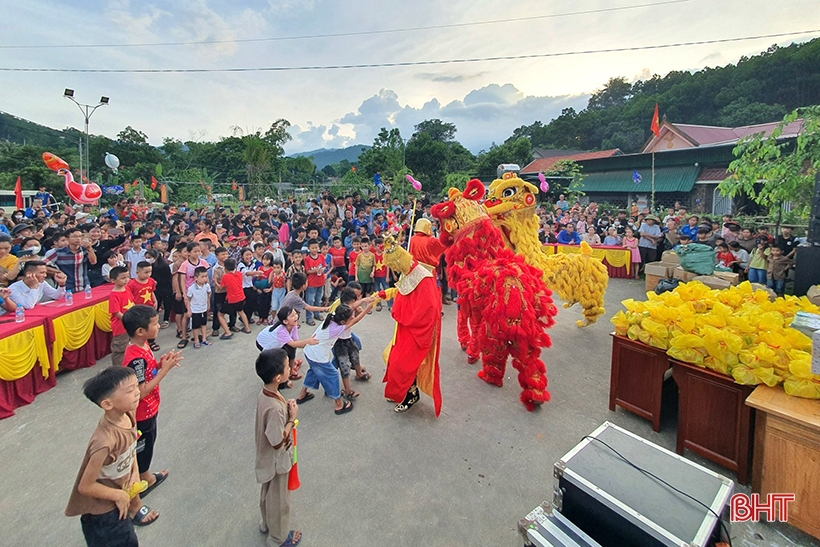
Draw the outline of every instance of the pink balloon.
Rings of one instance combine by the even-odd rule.
[[[411,175],[407,174],[406,176],[406,180],[411,183],[412,187],[417,191],[421,191],[422,189],[422,184],[411,176]]]
[[[541,191],[545,193],[549,191],[549,185],[543,173],[539,172],[538,176],[540,183],[540,187]]]
[[[57,172],[63,175],[65,180],[65,190],[69,197],[76,202],[84,204],[92,204],[99,200],[102,194],[100,187],[96,183],[90,182],[86,184],[78,183],[74,181],[73,176],[69,170],[65,169],[61,169]]]

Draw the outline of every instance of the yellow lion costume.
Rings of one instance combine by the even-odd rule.
[[[534,212],[538,190],[535,186],[521,179],[514,173],[505,173],[503,178],[494,180],[489,188],[489,192],[484,204],[494,223],[502,232],[506,245],[524,258],[526,262],[542,271],[544,283],[565,301],[564,308],[568,308],[579,302],[583,310],[584,320],[576,323],[580,327],[596,322],[598,317],[604,313],[604,295],[608,282],[608,273],[601,261],[592,257],[592,248],[585,242],[581,242],[581,254],[546,254],[538,238],[539,220]]]

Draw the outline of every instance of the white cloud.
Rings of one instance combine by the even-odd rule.
[[[503,140],[517,127],[530,124],[536,120],[547,122],[560,114],[562,109],[571,106],[577,109],[584,108],[589,96],[526,96],[513,85],[508,83],[503,85],[492,84],[470,91],[462,100],[454,100],[443,106],[437,99],[431,99],[420,108],[400,103],[398,94],[393,90],[384,88],[374,95],[364,100],[356,112],[351,112],[341,117],[336,123],[350,127],[353,135],[347,142],[351,144],[371,144],[381,127],[391,128],[398,127],[405,139],[412,135],[415,125],[427,119],[436,118],[456,124],[457,132],[456,138],[465,146],[475,152],[488,148],[491,143]],[[316,135],[321,132],[321,138],[325,140],[332,135],[321,126],[312,126],[306,130],[299,128],[288,148],[289,153],[313,149],[318,141]]]

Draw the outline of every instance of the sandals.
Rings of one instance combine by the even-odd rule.
[[[353,408],[353,402],[349,401],[345,402],[342,408],[334,410],[335,415],[341,415],[350,412]]]
[[[211,342],[207,340],[203,340],[201,343],[202,345],[207,346],[211,346],[212,344]]]
[[[306,325],[310,326],[314,326],[316,325],[315,321],[314,321],[311,319],[306,321]]]
[[[181,339],[177,346],[178,349],[184,349],[188,344],[188,339]]]
[[[342,397],[348,399],[346,400],[352,401],[357,398],[361,395],[360,392],[358,392],[354,390],[350,390],[349,392],[342,391]]]
[[[161,349],[159,345],[155,342],[150,344],[149,345],[150,349],[155,352],[160,350]]]
[[[167,321],[163,321],[160,325],[160,329],[167,329],[170,325],[171,324]]]
[[[295,547],[301,542],[302,536],[300,531],[300,536],[298,540],[294,540],[295,530],[291,530],[288,536],[284,542],[279,547]]]
[[[279,384],[278,389],[288,389],[293,387],[293,385],[291,381],[289,380]]]
[[[299,373],[292,373],[289,378],[289,380],[294,381],[295,381],[299,380],[303,378],[303,374]]]
[[[168,472],[163,473],[152,473],[155,478],[155,482],[144,490],[144,491],[140,493],[140,497],[142,498],[146,497],[149,493],[162,483],[168,476]]]
[[[249,329],[242,329],[244,330],[239,331],[245,334],[250,334],[253,332]]]
[[[234,334],[233,333],[227,334],[227,333],[219,336],[219,339],[222,340],[229,340],[233,338],[234,336]]]
[[[196,349],[200,349],[201,345],[200,342],[194,342],[193,344],[193,348]]]
[[[297,404],[300,405],[316,397],[315,396],[312,392],[308,392],[305,396],[301,398],[297,398],[296,401]]]
[[[147,516],[153,511],[149,506],[143,505],[135,515],[132,519],[133,524],[137,526],[145,526],[149,525],[155,521],[159,518],[159,513],[155,512],[157,516],[150,520],[146,522]]]
[[[369,372],[365,371],[359,376],[356,376],[354,380],[359,381],[365,382],[370,380],[372,376]]]

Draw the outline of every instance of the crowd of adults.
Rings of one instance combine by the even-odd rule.
[[[630,208],[614,211],[600,209],[594,200],[584,206],[576,200],[571,206],[562,194],[552,207],[541,206],[537,210],[540,220],[539,237],[543,243],[578,244],[583,240],[594,246],[614,246],[633,249],[633,263],[642,266],[660,259],[663,252],[674,249],[681,245],[701,244],[715,250],[716,264],[723,269],[731,270],[755,282],[767,284],[781,294],[788,271],[795,266],[794,260],[799,240],[794,236],[792,227],[782,226],[780,235],[770,234],[767,225],[743,226],[734,220],[732,215],[723,215],[719,219],[690,213],[679,201],[667,209],[663,219],[651,213],[648,207],[640,208],[634,201]]]

